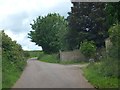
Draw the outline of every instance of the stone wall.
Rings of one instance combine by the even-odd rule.
[[[112,44],[112,41],[111,43],[110,38],[107,38],[105,41],[106,52],[108,52],[109,48],[111,48]]]
[[[73,51],[60,51],[60,60],[63,61],[82,61],[86,60],[84,56],[80,51],[81,50],[75,50]]]

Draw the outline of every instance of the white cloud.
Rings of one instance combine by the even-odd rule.
[[[23,49],[28,50],[41,49],[41,47],[36,46],[35,43],[30,42],[30,40],[27,35],[31,29],[30,24],[34,18],[35,19],[40,15],[47,15],[49,13],[54,13],[52,12],[61,13],[59,14],[66,17],[68,12],[70,11],[71,7],[72,4],[71,4],[70,0],[0,0],[0,12],[1,10],[0,17],[0,29],[4,29],[7,34],[13,39],[11,40],[16,40],[18,43],[22,45]]]
[[[17,39],[17,43],[19,43],[23,45],[22,49],[23,48],[25,50],[41,50],[43,49],[39,46],[35,45],[35,43],[29,41],[31,40],[25,36],[27,36],[26,33],[20,33],[16,35],[17,34],[15,34],[10,30],[5,30],[5,33],[10,36],[8,37],[11,37],[11,39],[16,41]]]

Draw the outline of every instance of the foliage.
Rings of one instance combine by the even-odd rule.
[[[41,61],[47,62],[50,63],[59,63],[59,59],[57,54],[40,54],[39,58],[37,58]]]
[[[20,45],[15,42],[17,41],[12,41],[12,39],[5,34],[3,30],[2,33],[2,84],[3,86],[1,87],[6,88],[10,88],[15,82],[19,77],[25,66],[26,62],[25,60],[26,58],[24,55],[24,51],[23,51],[21,46]]]
[[[99,70],[101,66],[101,63],[97,63],[93,65],[90,65],[86,68],[83,69],[84,73],[84,75],[91,84],[95,87],[99,89],[108,88],[118,88],[119,87],[118,82],[119,81],[120,83],[120,79],[119,79],[116,77],[109,77],[105,76],[101,73],[99,71],[101,70]]]
[[[110,26],[119,22],[120,24],[120,2],[109,2],[108,4],[107,2],[106,9],[108,19],[107,17],[107,19],[110,25]]]
[[[106,19],[107,17],[105,9],[106,3],[100,3],[92,2],[88,3],[84,2],[80,3],[76,2],[73,2],[73,6],[71,10],[71,12],[69,12],[69,15],[67,19],[68,20],[68,24],[70,29],[69,29],[67,37],[67,41],[69,44],[69,49],[78,49],[80,44],[80,42],[84,41],[85,39],[94,41],[97,47],[101,47],[104,46],[104,41],[108,36],[108,23]]]
[[[0,89],[2,89],[2,41],[1,43],[2,39],[2,32],[0,30]]]
[[[118,65],[119,65],[118,61],[112,58],[108,57],[103,59],[102,58],[101,65],[99,68],[100,71],[99,71],[103,76],[108,77],[120,77],[120,74],[118,69],[119,69]]]
[[[63,49],[65,45],[64,42],[64,38],[65,34],[67,31],[67,23],[64,18],[65,17],[63,17],[58,14],[54,13],[55,14],[48,14],[48,15],[43,17],[39,16],[36,20],[35,19],[33,24],[31,24],[33,31],[30,31],[29,35],[28,33],[29,37],[30,39],[31,37],[32,42],[35,42],[38,46],[42,46],[43,51],[46,53],[53,53],[57,52],[61,49]]]
[[[34,50],[32,51],[24,51],[24,52],[29,54],[29,58],[38,57],[39,57],[40,54],[43,53],[42,51],[38,50]]]
[[[119,54],[120,50],[120,24],[118,24],[114,26],[109,29],[110,39],[113,45],[112,46],[112,47],[109,52],[113,55],[111,55],[109,56],[114,57],[117,59],[120,59],[120,52]]]
[[[114,26],[112,26],[109,30],[109,36],[111,43],[112,41],[112,46],[109,47],[108,52],[107,51],[105,56],[105,53],[103,58],[101,58],[101,63],[100,72],[103,73],[104,76],[111,77],[120,77],[119,66],[120,62],[119,58],[120,60],[120,53],[119,55],[120,49],[120,40],[119,42],[120,36],[120,25],[118,24]]]
[[[30,54],[26,51],[24,51],[24,56],[30,58]]]
[[[120,25],[118,24],[114,26],[112,26],[109,30],[109,37],[112,43],[112,46],[107,50],[109,50],[108,54],[107,52],[105,53],[104,51],[104,54],[101,54],[105,57],[101,58],[101,59],[99,63],[97,64],[93,64],[88,66],[88,68],[86,68],[84,72],[85,72],[85,75],[88,80],[94,85],[99,88],[118,88],[119,85],[117,84],[119,84],[118,81],[120,82],[120,71],[119,73],[120,69],[119,67],[120,61],[120,56],[119,54],[120,50],[119,52],[120,48],[120,40],[119,42],[120,36]]]
[[[85,42],[81,43],[80,50],[86,57],[90,58],[94,56],[96,51],[96,47],[94,43],[95,42],[89,41],[83,41]]]

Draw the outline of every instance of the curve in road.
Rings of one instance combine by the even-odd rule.
[[[34,59],[31,59],[27,61],[27,65],[20,78],[13,87],[14,88],[93,88],[93,86],[89,83],[87,81],[82,74],[82,70],[81,72],[80,67],[73,65],[66,65],[54,64],[42,62]]]

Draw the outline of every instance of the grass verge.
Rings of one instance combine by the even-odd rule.
[[[45,62],[52,63],[65,64],[63,65],[72,64],[85,64],[89,62],[77,61],[78,60],[72,61],[60,61],[59,56],[58,58],[58,54],[48,54],[40,53],[38,59],[39,60]]]
[[[97,65],[90,65],[87,67],[83,69],[84,73],[84,75],[89,82],[95,87],[100,89],[101,88],[118,88],[119,84],[118,86],[118,80],[120,83],[120,79],[119,79],[116,77],[107,77],[103,76],[100,72],[99,74],[99,64],[95,64]]]
[[[4,89],[8,88],[12,88],[12,87],[15,83],[20,77],[22,73],[22,72],[24,69],[26,64],[24,64],[24,66],[21,65],[22,68],[20,68],[13,64],[9,61],[7,61],[3,63],[3,65],[7,65],[2,67],[3,68],[2,73],[2,88]],[[23,63],[23,62],[22,61],[22,63]]]
[[[37,58],[41,61],[51,63],[59,63],[59,60],[57,54],[50,54],[52,55],[46,54],[41,54],[39,58]]]
[[[33,51],[25,51],[23,52],[27,53],[29,58],[38,57],[42,52],[43,54],[43,51],[37,50]]]
[[[62,61],[58,63],[66,65],[69,64],[76,64],[74,65],[79,64],[87,64],[89,62],[81,61]]]

